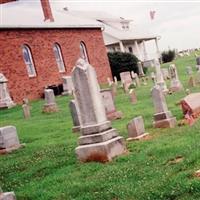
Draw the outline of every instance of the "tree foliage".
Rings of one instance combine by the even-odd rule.
[[[175,50],[170,50],[166,51],[163,51],[162,54],[162,61],[163,63],[172,62],[170,61],[174,60],[175,56]]]

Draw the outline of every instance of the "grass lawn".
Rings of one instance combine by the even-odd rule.
[[[74,150],[77,146],[78,135],[71,132],[72,124],[71,117],[69,113],[68,104],[71,97],[57,97],[56,100],[59,106],[60,112],[51,114],[41,114],[43,100],[32,102],[31,119],[27,120],[23,120],[22,110],[20,106],[7,110],[0,111],[0,126],[11,125],[16,126],[21,143],[26,143],[26,147],[7,155],[0,156],[0,185],[4,191],[15,191],[18,200],[92,200],[94,199],[101,200],[183,200],[200,199],[200,179],[194,177],[193,173],[200,168],[200,120],[195,123],[192,127],[186,126],[178,127],[171,129],[152,129],[152,119],[154,112],[153,104],[151,99],[150,92],[152,85],[151,79],[147,85],[136,89],[136,93],[138,98],[138,102],[135,106],[129,102],[129,98],[123,93],[122,89],[118,89],[118,94],[115,101],[117,109],[122,111],[124,115],[123,119],[112,122],[113,127],[117,128],[119,134],[127,138],[126,124],[134,117],[142,115],[145,121],[145,127],[152,137],[148,140],[127,143],[129,154],[118,157],[111,162],[106,164],[96,163],[88,163],[82,164],[77,161]],[[175,61],[177,66],[180,78],[185,88],[188,88],[187,83],[188,79],[185,67],[190,64],[195,72],[195,59],[193,55],[189,57],[180,58]],[[182,113],[180,107],[175,104],[185,95],[185,91],[166,96],[169,109],[178,120],[182,119]],[[175,164],[172,160],[180,156],[184,158],[179,162]],[[191,89],[191,91],[200,91],[200,86]],[[168,67],[169,63],[162,66]]]

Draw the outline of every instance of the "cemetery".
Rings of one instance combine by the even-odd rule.
[[[0,200],[10,199],[27,200],[71,199],[82,200],[91,199],[114,200],[153,200],[157,199],[162,200],[171,199],[178,200],[199,199],[200,185],[199,173],[200,165],[199,143],[200,137],[200,85],[197,79],[198,75],[195,54],[200,52],[194,52],[189,56],[182,56],[177,58],[172,62],[165,63],[160,65],[158,61],[154,62],[154,66],[147,69],[146,76],[140,68],[138,77],[134,72],[120,74],[122,82],[118,81],[115,77],[106,84],[99,84],[96,77],[95,67],[80,59],[76,62],[70,76],[63,76],[64,94],[54,97],[53,89],[44,89],[44,99],[30,101],[24,98],[22,105],[15,105],[12,101],[6,88],[7,79],[2,75],[0,77],[1,83],[0,87],[3,98],[1,105],[7,108],[0,109],[0,152],[4,152],[0,156]],[[189,85],[187,80],[194,76],[195,84]]]

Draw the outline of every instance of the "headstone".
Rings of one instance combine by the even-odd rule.
[[[16,197],[14,192],[7,192],[3,193],[0,193],[0,200],[16,200]]]
[[[186,70],[187,75],[192,75],[193,73],[192,67],[190,66],[188,66],[187,65]]]
[[[174,92],[179,91],[183,89],[183,87],[179,79],[177,71],[175,64],[171,64],[169,68],[170,75],[171,81],[170,90]]]
[[[192,76],[189,77],[188,86],[193,87],[197,86],[196,85],[195,78]]]
[[[62,77],[63,83],[63,91],[62,95],[72,95],[73,93],[73,85],[72,81],[71,76],[64,76]]]
[[[76,64],[75,68],[73,70],[72,75],[72,79],[74,87],[74,92],[75,100],[77,103],[77,107],[80,118],[81,129],[80,130],[81,135],[79,138],[79,145],[76,149],[76,153],[79,160],[83,162],[93,161],[102,162],[110,161],[114,157],[124,153],[126,149],[125,147],[124,140],[121,136],[118,136],[117,130],[111,127],[111,122],[107,120],[106,114],[101,95],[99,89],[100,88],[97,79],[96,73],[93,67],[82,59],[79,59]]]
[[[167,68],[163,68],[161,69],[163,76],[164,80],[165,80],[169,79],[169,72]]]
[[[24,118],[27,119],[31,118],[30,117],[30,106],[26,104],[23,104],[22,106]]]
[[[113,84],[113,80],[112,82],[111,80],[108,76],[107,79],[109,87]]]
[[[156,85],[158,85],[164,93],[167,93],[168,91],[167,87],[165,82],[161,71],[161,67],[159,61],[160,60],[155,59],[154,62],[155,67],[156,71]]]
[[[0,109],[3,108],[10,108],[16,105],[12,100],[9,93],[7,85],[8,80],[6,78],[1,72],[0,75]]]
[[[132,79],[129,70],[128,72],[124,72],[120,73],[121,82],[126,85],[127,85],[128,88],[132,83]]]
[[[45,103],[43,107],[43,112],[48,113],[57,112],[58,110],[57,103],[56,105],[54,93],[52,89],[45,89],[44,91],[45,99]]]
[[[118,81],[116,76],[114,76],[114,82],[116,86],[118,85]]]
[[[132,70],[131,74],[133,81],[135,84],[135,85],[139,87],[140,85],[140,81],[137,73],[134,73]]]
[[[144,122],[142,116],[138,116],[140,117],[137,117],[133,119],[127,124],[128,134],[128,139],[126,140],[137,140],[143,138],[149,134],[147,133],[145,133]]]
[[[13,126],[7,126],[3,127],[0,127],[0,154],[6,153],[17,149],[21,147],[21,145],[19,141],[16,128]]]
[[[77,107],[75,101],[76,100],[71,100],[69,104],[69,107],[71,114],[73,122],[73,126],[74,125],[72,129],[73,132],[79,132],[80,130],[80,122],[78,114]]]
[[[103,102],[105,109],[106,115],[108,119],[108,120],[112,120],[121,119],[122,117],[122,112],[116,110],[113,99],[112,93],[110,89],[104,89],[100,91],[102,96]]]
[[[129,92],[130,98],[130,100],[132,104],[136,104],[137,102],[137,98],[134,90],[132,88]]]
[[[171,112],[168,109],[166,102],[165,97],[163,93],[163,92],[159,86],[154,86],[152,90],[152,94],[153,102],[155,110],[154,119],[154,127],[157,128],[170,128],[175,127],[176,123],[176,118],[172,116]]]
[[[199,102],[200,97],[200,93],[192,93],[190,94],[183,99],[181,101],[181,105],[184,116],[190,116],[195,119],[195,118],[199,118],[200,116],[200,100]]]
[[[138,64],[138,68],[139,76],[141,77],[145,76],[143,69],[142,63],[140,62],[136,63]]]

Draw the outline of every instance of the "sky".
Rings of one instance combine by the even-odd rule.
[[[134,20],[133,21],[133,28],[136,26],[140,28],[140,30],[151,33],[157,34],[161,36],[159,43],[160,50],[176,49],[181,50],[191,48],[200,48],[200,1],[165,1],[161,0],[153,1],[147,1],[107,0],[86,0],[88,1],[80,0],[51,0],[52,4],[60,7],[67,6],[71,10],[92,10],[103,11],[118,17],[122,17]],[[154,20],[150,20],[149,11],[156,11]]]

